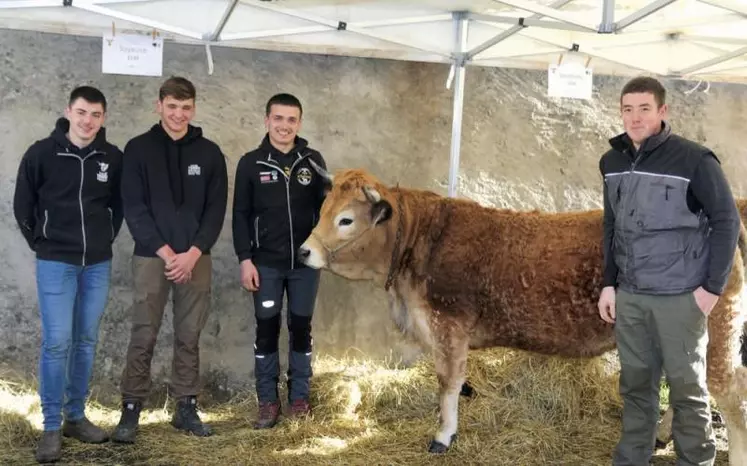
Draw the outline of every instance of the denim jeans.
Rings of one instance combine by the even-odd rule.
[[[100,320],[108,300],[111,271],[111,260],[87,266],[78,266],[60,262],[37,259],[36,266],[37,285],[42,331],[41,354],[39,364],[40,394],[45,431],[60,430],[64,413],[65,418],[72,421],[81,419],[84,415],[85,400],[88,394],[99,330]]]

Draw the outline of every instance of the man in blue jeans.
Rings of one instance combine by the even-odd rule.
[[[321,153],[309,148],[306,140],[297,136],[301,126],[302,108],[297,98],[288,94],[277,94],[267,102],[265,123],[268,132],[259,147],[243,156],[238,165],[235,179],[233,213],[233,235],[235,251],[241,264],[241,281],[244,288],[253,292],[256,323],[255,362],[256,387],[259,404],[259,417],[255,428],[269,428],[276,424],[281,409],[278,394],[279,368],[278,344],[283,296],[288,293],[288,326],[290,343],[288,381],[288,396],[293,416],[307,415],[310,411],[309,385],[312,374],[311,361],[312,348],[311,323],[319,280],[319,272],[302,264],[296,252],[315,226],[324,196],[324,183],[312,168],[311,161],[326,169]]]
[[[44,433],[37,447],[36,458],[41,464],[60,460],[62,434],[91,444],[108,441],[107,433],[86,419],[84,412],[94,360],[100,321],[108,300],[111,270],[112,244],[122,225],[123,213],[120,192],[122,153],[117,147],[107,142],[105,133],[106,99],[98,89],[82,85],[72,91],[64,118],[59,118],[50,136],[35,143],[27,151],[20,162],[14,196],[14,214],[23,236],[36,255],[36,274],[42,333],[39,368],[40,394],[44,423]]]

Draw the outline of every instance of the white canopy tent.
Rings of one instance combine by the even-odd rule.
[[[562,60],[574,60],[592,68],[596,74],[627,75],[644,73],[661,76],[701,80],[747,82],[747,2],[736,0],[429,0],[414,1],[312,0],[0,0],[0,28],[93,36],[120,31],[144,31],[158,34],[167,41],[205,45],[209,73],[213,71],[211,45],[269,50],[447,63],[452,65],[447,83],[454,91],[451,156],[448,194],[455,195],[459,160],[465,71],[467,65],[543,69]]]

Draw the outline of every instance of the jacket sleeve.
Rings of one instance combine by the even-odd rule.
[[[253,196],[252,198],[253,189],[251,176],[250,161],[246,155],[240,159],[236,172],[234,185],[233,202],[232,228],[234,248],[235,252],[238,257],[239,262],[252,258],[254,245],[252,238]]]
[[[145,177],[139,155],[129,142],[124,151],[121,180],[121,196],[125,221],[135,241],[143,245],[154,253],[167,244],[163,239],[157,229],[155,222],[149,209],[146,198]]]
[[[22,158],[18,170],[15,188],[13,204],[14,215],[21,232],[29,247],[34,251],[34,232],[36,225],[36,214],[38,198],[37,191],[39,187],[38,170],[37,164],[38,160],[34,145],[26,151]]]
[[[123,159],[122,152],[116,149],[116,162],[113,180],[112,194],[110,198],[109,207],[112,213],[112,221],[114,232],[114,236],[112,241],[119,235],[124,218],[124,210],[122,200],[121,186],[122,176],[122,168]]]
[[[717,295],[721,294],[726,285],[734,258],[741,222],[739,214],[731,190],[719,163],[713,154],[703,156],[690,183],[691,192],[702,207],[704,212],[708,218],[712,231],[708,238],[710,253],[708,271],[706,279],[702,285],[705,290]]]
[[[610,204],[608,192],[608,187],[605,180],[603,183],[603,259],[603,279],[602,286],[604,287],[617,285],[618,268],[614,260],[613,249],[615,220],[613,211]],[[604,172],[602,168],[602,162],[600,162],[600,170],[604,177]]]
[[[227,168],[224,154],[218,149],[215,163],[207,189],[205,205],[199,228],[193,242],[194,246],[204,253],[212,248],[218,238],[223,226],[225,217],[227,201]]]

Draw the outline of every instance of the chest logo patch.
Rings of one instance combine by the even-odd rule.
[[[201,173],[201,167],[196,164],[192,164],[188,166],[188,175],[191,176],[199,176]]]
[[[305,167],[304,167],[300,169],[299,170],[297,174],[297,181],[301,184],[305,186],[309,185],[311,183],[312,179],[312,175],[311,170]]]
[[[104,183],[108,181],[108,172],[109,164],[107,163],[102,162],[98,162],[99,166],[99,171],[97,174],[97,180],[100,182],[104,182]]]
[[[275,169],[271,171],[264,171],[259,173],[260,177],[260,182],[263,184],[269,183],[273,183],[278,181],[278,173]]]

